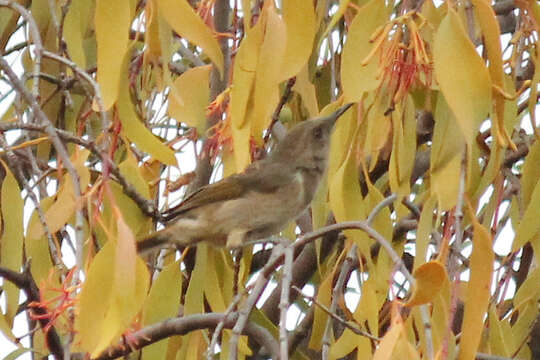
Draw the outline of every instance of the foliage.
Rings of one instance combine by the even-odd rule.
[[[4,300],[0,329],[19,349],[12,353],[52,354],[57,359],[84,356],[106,360],[137,352],[145,359],[251,358],[416,359],[533,358],[538,330],[540,223],[540,134],[535,112],[540,71],[536,71],[540,5],[535,1],[448,0],[441,5],[430,0],[332,0],[328,1],[214,0],[0,0],[0,93],[1,203],[0,273]],[[287,245],[256,245],[233,251],[201,244],[194,248],[169,250],[142,256],[136,253],[136,241],[164,225],[163,213],[178,199],[219,176],[241,172],[249,163],[264,156],[293,124],[351,102],[355,105],[339,119],[332,136],[328,174],[309,210],[280,235],[295,241]],[[27,313],[32,347],[25,350],[13,332],[18,312]],[[28,301],[19,303],[20,291]]]

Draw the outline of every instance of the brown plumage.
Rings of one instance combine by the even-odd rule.
[[[182,246],[191,246],[203,240],[217,246],[237,247],[260,240],[277,233],[304,211],[310,203],[326,168],[328,155],[330,135],[336,119],[352,105],[347,104],[329,116],[305,121],[293,127],[267,158],[252,164],[243,173],[230,176],[218,182],[203,187],[191,194],[181,203],[164,214],[167,221],[165,229],[156,232],[137,243],[139,251],[144,251],[172,243]]]

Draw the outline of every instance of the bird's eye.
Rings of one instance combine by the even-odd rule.
[[[319,140],[322,139],[323,135],[323,129],[319,127],[317,127],[313,129],[313,134],[314,138]]]

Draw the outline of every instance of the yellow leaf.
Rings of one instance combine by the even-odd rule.
[[[492,240],[489,231],[479,224],[473,214],[474,235],[473,233],[473,248],[470,260],[470,278],[464,304],[464,317],[462,327],[463,328],[460,345],[459,360],[475,359],[478,348],[484,327],[484,319],[489,303],[493,269],[494,253],[492,247]]]
[[[153,0],[154,7],[152,11],[156,13],[157,29],[159,38],[160,56],[157,60],[165,63],[169,63],[172,59],[175,47],[175,42],[173,38],[173,31],[171,27],[167,22],[161,15],[161,10],[157,4],[157,0]],[[168,86],[168,87],[172,88],[172,80],[171,73],[168,66],[161,66],[161,77],[163,78],[163,82],[162,86],[164,87]]]
[[[323,41],[333,29],[337,23],[343,16],[349,5],[350,1],[351,0],[344,0],[339,2],[339,6],[337,10],[332,16],[332,17],[325,30],[319,38],[319,43]],[[320,48],[320,45],[316,48]]]
[[[405,305],[410,306],[414,306],[424,304],[432,301],[439,293],[447,276],[445,266],[438,261],[430,261],[420,266],[414,271],[413,275],[416,281],[411,298],[407,301]]]
[[[100,87],[105,109],[109,109],[116,101],[119,93],[121,76],[121,71],[124,57],[128,49],[128,44],[129,40],[128,35],[131,23],[130,12],[130,0],[124,0],[112,1],[106,0],[96,0],[95,20],[95,26],[97,46],[97,80]]]
[[[511,346],[509,346],[513,341],[513,335],[511,331],[505,331],[504,320],[500,321],[497,314],[497,310],[493,304],[491,305],[489,312],[489,344],[491,348],[491,354],[498,355],[505,357],[511,356],[511,351],[510,353]]]
[[[536,299],[540,294],[540,288],[537,286],[540,282],[540,268],[536,268],[531,272],[529,274],[525,280],[516,293],[513,303],[516,308],[521,307],[525,302]]]
[[[385,114],[387,108],[386,108],[381,97],[377,97],[374,102],[373,105],[367,114],[367,121],[366,136],[364,144],[364,150],[368,156],[371,156],[370,163],[370,169],[371,171],[377,162],[379,154],[388,142],[392,132],[392,122],[390,116]]]
[[[177,165],[174,151],[161,142],[141,121],[133,108],[129,92],[129,61],[125,61],[121,73],[121,86],[122,90],[119,95],[117,107],[120,120],[122,124],[122,132],[142,150],[150,154],[151,156],[168,165]]]
[[[369,344],[369,339],[361,337],[354,333],[349,329],[346,328],[341,335],[335,342],[330,345],[329,359],[339,359],[343,358],[357,348],[357,344],[358,340],[365,339]]]
[[[374,278],[371,277],[363,283],[361,297],[353,316],[357,323],[363,323],[367,320],[367,328],[369,328],[374,336],[378,336],[379,327],[378,324],[378,317],[380,306],[377,296],[376,289],[377,285]]]
[[[145,52],[145,60],[147,59],[151,62],[157,62],[162,54],[160,34],[159,28],[160,26],[160,21],[158,8],[156,2],[153,0],[146,2],[145,13],[144,11],[146,23],[145,38],[145,42],[147,49]],[[168,60],[168,57],[164,57],[163,60]]]
[[[17,181],[7,166],[2,162],[6,173],[1,186],[1,210],[3,231],[0,238],[0,265],[15,272],[19,272],[21,268],[23,259],[23,207],[24,203],[21,197],[21,192],[19,187]],[[11,324],[17,312],[19,301],[19,288],[12,283],[4,280],[3,287],[4,293],[6,297],[6,320]]]
[[[209,246],[207,249],[207,257],[208,255],[206,276],[204,286],[204,291],[206,298],[213,312],[224,312],[227,307],[225,299],[223,287],[220,283],[218,276],[220,272],[227,271],[216,267],[220,264],[215,260],[219,255],[220,250]]]
[[[453,10],[449,9],[448,14],[441,23],[434,40],[434,64],[436,79],[447,102],[455,116],[458,124],[465,137],[467,144],[471,146],[481,123],[486,117],[491,107],[491,79],[484,63],[466,34],[459,17]]]
[[[461,163],[465,142],[461,132],[455,127],[454,123],[455,119],[446,102],[443,96],[439,95],[437,101],[435,116],[435,121],[432,150],[430,162],[431,182],[431,194],[436,196],[439,202],[440,209],[444,211],[452,208],[456,203],[459,186],[459,178],[461,170]]]
[[[249,144],[251,132],[250,123],[246,124],[247,114],[251,109],[253,100],[252,97],[255,76],[259,54],[259,49],[263,41],[264,35],[264,29],[262,25],[262,21],[258,21],[245,37],[239,48],[235,58],[232,86],[230,98],[230,114],[236,172],[242,171],[251,161]]]
[[[110,239],[96,256],[91,263],[79,297],[75,328],[77,332],[75,341],[82,350],[89,352],[93,358],[98,355],[124,332],[139,311],[146,296],[149,280],[149,275],[144,262],[136,254],[134,236],[123,220],[121,215],[117,213],[117,225],[118,231],[116,239]]]
[[[241,128],[232,127],[233,144],[234,148],[235,172],[240,172],[244,170],[251,162],[250,142],[251,138],[251,129],[247,125]]]
[[[511,350],[511,354],[518,353],[514,358],[527,359],[534,359],[532,356],[524,356],[519,349],[524,347],[528,351],[528,347],[523,345],[531,335],[531,330],[538,317],[539,313],[537,304],[539,299],[537,298],[522,304],[519,309],[519,316],[512,326],[511,330],[514,340],[513,348]]]
[[[527,242],[533,240],[533,245],[538,249],[540,239],[533,239],[534,236],[540,232],[540,207],[537,205],[540,204],[540,181],[538,181],[531,196],[529,204],[524,213],[517,227],[516,234],[512,247],[513,251],[516,251],[523,246]]]
[[[182,346],[175,359],[190,360],[199,360],[204,358],[204,354],[206,343],[203,332],[201,331],[195,331],[190,333],[183,337]]]
[[[433,216],[434,208],[436,204],[436,197],[431,197],[425,201],[422,210],[418,224],[417,234],[415,242],[416,249],[415,253],[416,255],[414,259],[414,269],[416,269],[421,265],[425,263],[427,254],[428,246],[430,242],[430,238],[431,232],[433,228]]]
[[[373,44],[370,39],[375,30],[386,22],[389,12],[389,7],[386,6],[384,1],[376,0],[372,0],[361,8],[350,25],[346,43],[343,50],[342,61],[341,75],[343,90],[345,97],[345,102],[355,102],[360,100],[363,92],[375,89],[379,84],[380,80],[378,77],[378,54],[374,55],[371,60],[365,67],[359,64],[364,61],[373,48]]]
[[[247,35],[251,29],[252,22],[251,5],[251,0],[241,0],[242,12],[243,10],[244,18],[243,24],[244,26],[244,30]]]
[[[220,47],[211,30],[195,12],[186,0],[156,0],[160,10],[160,14],[170,25],[176,33],[203,49],[215,65],[219,71],[223,74],[223,56]]]
[[[95,347],[100,339],[101,333],[108,310],[111,305],[111,295],[114,282],[111,274],[113,271],[114,265],[115,245],[113,241],[109,241],[94,258],[88,270],[86,279],[79,296],[78,307],[78,312],[79,316],[76,318],[75,327],[77,331],[76,338],[82,350],[92,351]]]
[[[402,195],[408,195],[410,192],[410,179],[414,165],[416,150],[416,122],[414,104],[411,97],[408,96],[404,108],[401,103],[396,104],[396,109],[391,115],[393,127],[393,144],[389,167],[389,180],[391,188],[393,192]]]
[[[185,297],[184,312],[185,315],[200,313],[204,313],[204,302],[203,302],[208,262],[208,255],[207,244],[200,244],[197,248],[194,271],[192,273]]]
[[[373,220],[371,226],[382,236],[387,239],[392,239],[393,231],[390,208],[389,207],[385,207],[380,210]],[[383,201],[385,197],[377,187],[368,179],[366,179],[366,184],[368,189],[368,193],[365,198],[365,203],[366,213],[370,213],[375,207]],[[383,256],[381,252],[379,255],[379,259]]]
[[[259,21],[265,22],[264,38],[259,50],[257,68],[254,83],[253,106],[252,111],[247,113],[248,117],[247,120],[252,129],[251,133],[257,143],[262,144],[262,137],[263,131],[267,128],[271,121],[271,116],[279,100],[278,86],[282,68],[286,39],[285,25],[272,6],[266,6],[263,12],[262,17]]]
[[[210,66],[201,66],[192,68],[185,72],[175,80],[171,89],[171,93],[176,93],[176,96],[171,96],[169,99],[168,111],[169,115],[178,121],[187,124],[188,126],[197,128],[198,134],[204,134],[206,127],[206,110],[209,104],[209,79],[211,68]],[[182,99],[183,104],[179,103],[177,98]]]
[[[64,176],[63,182],[57,193],[56,200],[45,213],[45,220],[51,234],[53,234],[61,229],[70,219],[76,210],[77,205],[80,200],[75,198],[74,185],[70,174],[67,171]],[[83,192],[89,182],[90,174],[85,162],[89,155],[89,151],[77,151],[72,157],[72,163],[79,176],[79,184]],[[28,228],[27,237],[34,239],[40,238],[44,234],[44,230],[42,226],[41,222],[35,222]]]
[[[330,179],[342,165],[348,154],[354,140],[354,137],[357,132],[358,125],[356,119],[356,111],[351,111],[349,110],[340,117],[334,127],[331,138],[329,154],[328,177]],[[337,101],[326,106],[320,113],[321,116],[327,115],[336,110],[341,104]]]
[[[302,99],[302,102],[308,111],[310,118],[315,117],[319,113],[316,92],[314,86],[309,79],[308,67],[306,65],[298,74],[296,77],[296,81],[292,89],[294,91],[298,93]]]
[[[123,215],[124,215],[125,221],[134,234],[138,235],[147,234],[150,229],[152,224],[152,220],[144,214],[138,205],[124,193],[123,188],[118,184],[114,182],[110,182],[110,188],[115,200],[115,204]],[[111,217],[111,223],[107,226],[111,226],[116,223],[115,217],[110,207],[111,203],[107,200],[103,206],[107,207],[103,209],[103,215]]]
[[[403,335],[399,337],[399,338],[396,344],[394,351],[392,355],[392,359],[399,360],[405,359],[410,360],[420,360],[420,356],[414,345],[410,343],[404,335]]]
[[[281,70],[279,75],[278,82],[285,80],[299,73],[306,63],[312,51],[316,28],[316,20],[312,1],[285,0],[283,3],[283,18],[286,28],[286,49],[283,56]]]
[[[531,12],[535,20],[536,24],[536,28],[538,28],[540,25],[540,6],[537,2],[533,0],[529,0],[529,4],[531,8],[532,11]]]
[[[8,320],[4,314],[0,311],[0,331],[4,337],[8,340],[13,343],[17,343],[19,341],[18,337],[15,336],[12,331],[12,327],[9,323]]]
[[[176,261],[169,264],[162,270],[152,286],[144,304],[142,315],[142,325],[146,326],[177,316],[179,307],[182,284],[182,276],[180,270],[180,262]],[[143,348],[143,358],[152,359],[165,359],[168,341],[164,340],[153,344]]]
[[[315,350],[320,350],[322,345],[322,339],[325,331],[326,323],[328,319],[328,315],[319,307],[315,307],[314,317],[311,335],[308,347]],[[330,306],[333,281],[334,275],[334,271],[329,271],[329,273],[321,282],[317,295],[317,301],[328,308]]]
[[[264,28],[260,20],[245,37],[242,42],[235,57],[230,104],[231,109],[230,114],[234,127],[240,128],[244,125],[246,118],[247,105],[251,95],[256,71],[259,54],[259,50],[264,38]]]
[[[504,81],[504,76],[501,46],[500,38],[501,34],[498,20],[490,2],[483,0],[472,0],[479,24],[482,29],[482,34],[485,46],[486,46],[489,63],[489,72],[494,85],[498,86],[501,90],[505,88]],[[503,95],[498,91],[493,92],[494,100],[493,123],[498,125],[493,127],[495,131],[496,138],[499,145],[504,147],[510,143],[514,149],[515,146],[512,141],[504,126],[504,118],[506,101]]]
[[[43,234],[35,238],[30,237],[28,231],[25,240],[25,252],[27,257],[32,259],[31,273],[36,283],[38,284],[47,279],[53,264],[51,259],[49,245],[47,237]],[[33,211],[28,224],[28,230],[33,228],[38,229],[41,227],[37,209]],[[54,202],[54,197],[49,197],[41,200],[40,205],[43,210],[47,211]]]
[[[364,201],[358,181],[359,176],[358,167],[356,162],[354,146],[348,153],[342,165],[337,171],[329,180],[329,200],[330,206],[334,213],[336,222],[351,221],[364,219],[366,215]],[[356,243],[360,250],[365,255],[370,254],[369,250],[370,242],[367,237],[363,232],[355,230],[345,230],[345,235]]]
[[[506,133],[511,134],[516,126],[520,121],[521,119],[518,115],[518,101],[519,97],[516,95],[516,91],[512,77],[510,74],[504,74],[504,89],[506,93],[510,95],[513,99],[506,100],[504,118],[504,125]]]
[[[63,34],[71,60],[75,62],[80,68],[85,69],[87,68],[86,63],[86,56],[83,43],[88,26],[89,18],[88,14],[91,12],[92,2],[87,0],[73,0],[70,5],[64,21],[64,30]]]
[[[530,204],[532,197],[534,191],[537,186],[537,183],[540,178],[540,166],[537,165],[540,164],[540,142],[535,141],[530,147],[529,152],[525,158],[525,161],[523,167],[523,173],[521,183],[521,191],[524,208],[525,208]]]
[[[141,173],[141,169],[139,168],[137,159],[135,157],[131,152],[127,152],[126,158],[118,167],[121,173],[130,184],[134,187],[136,191],[146,199],[150,199],[150,193],[149,189],[148,184],[143,177]]]
[[[434,351],[437,351],[443,347],[443,339],[446,339],[448,335],[448,325],[450,309],[450,302],[451,298],[450,287],[451,289],[450,281],[446,278],[440,291],[433,302],[433,308],[431,316],[432,335]],[[418,332],[423,334],[425,331],[423,323],[420,314],[419,307],[416,307],[411,310],[415,313],[415,324],[423,329]],[[450,345],[454,345],[454,343],[450,341]],[[425,350],[425,339],[423,345]]]
[[[400,322],[392,324],[389,330],[382,339],[377,350],[374,355],[373,360],[386,360],[391,359],[392,354],[401,335],[404,329],[403,323]]]

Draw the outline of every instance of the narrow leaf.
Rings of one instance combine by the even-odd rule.
[[[449,10],[447,15],[441,23],[434,40],[434,64],[436,78],[448,104],[455,115],[458,124],[465,137],[467,144],[471,146],[481,123],[486,117],[491,108],[491,80],[486,66],[468,37],[458,15],[453,10]]]
[[[2,184],[1,193],[1,210],[3,231],[0,240],[0,266],[12,270],[18,273],[21,269],[23,258],[23,207],[24,203],[21,197],[21,193],[16,179],[7,166],[2,163],[6,174]],[[11,323],[17,312],[19,301],[19,288],[12,283],[4,280],[3,284],[3,288],[6,299],[6,319]]]
[[[222,74],[223,72],[223,56],[220,47],[211,30],[195,12],[187,0],[156,0],[160,9],[160,13],[170,25],[180,36],[185,38],[203,49]]]
[[[147,326],[169,318],[175,317],[178,313],[182,284],[182,276],[180,270],[180,263],[177,261],[169,264],[162,270],[152,286],[144,304],[142,315],[142,322],[143,326]],[[168,340],[163,340],[143,348],[143,358],[152,359],[165,359],[166,355]]]
[[[360,100],[363,92],[375,89],[379,84],[380,80],[378,77],[378,55],[373,56],[371,60],[365,67],[361,65],[373,48],[373,44],[370,40],[375,30],[387,20],[388,12],[389,8],[386,6],[384,1],[376,0],[372,0],[361,8],[356,15],[349,28],[347,39],[343,51],[341,75],[343,90],[345,96],[346,102],[354,102]]]
[[[283,81],[299,73],[306,63],[312,51],[316,28],[316,19],[312,1],[283,1],[283,18],[286,28],[286,47],[282,61],[282,65],[279,80]]]
[[[473,248],[470,260],[470,269],[471,273],[466,294],[464,315],[460,347],[459,360],[470,360],[475,359],[478,348],[484,327],[484,318],[488,308],[493,270],[494,253],[492,247],[492,240],[489,231],[476,221],[477,220],[473,217],[474,232],[473,237]]]
[[[197,128],[198,134],[204,134],[206,127],[206,110],[209,104],[209,99],[210,92],[209,85],[209,81],[211,66],[200,66],[188,70],[175,80],[171,89],[171,93],[175,93],[175,96],[171,96],[169,99],[168,111],[169,115],[178,121],[187,124],[188,126]],[[181,104],[177,98],[183,99]]]
[[[121,83],[122,90],[119,95],[117,107],[122,127],[122,132],[142,150],[148,153],[155,158],[168,165],[176,165],[177,163],[173,150],[169,148],[164,144],[142,123],[134,109],[131,100],[129,92],[130,85],[129,80],[129,62],[125,61],[121,72],[122,76]]]
[[[102,96],[105,108],[108,109],[116,102],[120,87],[120,79],[123,60],[128,48],[128,35],[131,23],[130,14],[130,0],[124,0],[110,1],[108,0],[96,0],[95,20],[95,26],[97,46],[97,80],[100,86]]]

